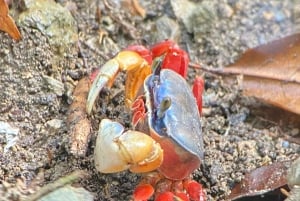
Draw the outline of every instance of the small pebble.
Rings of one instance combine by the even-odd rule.
[[[47,120],[46,125],[53,129],[57,130],[61,128],[63,123],[63,121],[59,119],[53,119],[48,121]]]
[[[290,144],[289,143],[289,142],[284,140],[283,142],[282,140],[282,147],[284,148],[288,148]]]

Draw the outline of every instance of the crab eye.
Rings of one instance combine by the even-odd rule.
[[[161,102],[158,110],[157,113],[158,118],[162,118],[167,110],[170,108],[171,104],[171,99],[170,97],[167,97],[163,98]]]

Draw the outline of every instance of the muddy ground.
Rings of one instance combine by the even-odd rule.
[[[205,67],[220,68],[233,62],[245,50],[297,31],[297,21],[295,17],[298,13],[295,1],[271,1],[215,0],[204,6],[195,0],[193,6],[199,6],[188,19],[176,9],[183,8],[188,4],[183,1],[140,1],[147,14],[144,20],[138,13],[129,11],[132,7],[121,6],[119,1],[108,1],[109,6],[105,8],[104,1],[66,1],[62,0],[56,2],[63,6],[67,4],[76,23],[72,25],[77,29],[78,40],[59,49],[53,44],[50,36],[42,30],[31,25],[22,24],[18,20],[19,14],[26,11],[26,6],[12,1],[11,12],[22,34],[22,40],[16,43],[6,34],[0,31],[0,121],[8,123],[15,129],[19,129],[16,143],[6,151],[5,148],[9,141],[2,133],[0,137],[0,181],[12,184],[11,189],[16,189],[16,183],[20,178],[27,186],[33,181],[39,172],[43,172],[40,186],[49,183],[77,169],[86,170],[90,175],[79,183],[95,195],[95,200],[130,200],[134,186],[138,183],[140,176],[126,171],[115,174],[101,174],[96,171],[93,162],[93,151],[98,125],[101,119],[106,117],[120,122],[130,129],[130,115],[124,106],[124,74],[122,73],[117,79],[111,90],[106,89],[102,92],[90,119],[92,123],[92,136],[85,157],[75,157],[69,153],[70,138],[66,121],[68,109],[72,101],[72,92],[79,79],[90,73],[118,51],[130,44],[152,44],[167,38],[177,40],[180,46],[189,52],[192,63],[199,63]],[[299,136],[299,128],[285,122],[280,124],[261,117],[255,111],[262,106],[260,102],[243,96],[237,83],[230,86],[226,85],[222,77],[191,68],[188,75],[190,84],[197,74],[205,78],[205,86],[202,122],[205,147],[205,158],[200,169],[194,172],[194,178],[204,185],[207,195],[207,200],[224,200],[234,185],[242,179],[244,174],[258,167],[277,161],[282,161],[297,158],[299,151],[299,145],[283,140],[282,135]],[[4,191],[1,187],[0,200],[18,200],[30,192],[17,190]],[[104,37],[100,40],[103,33]]]

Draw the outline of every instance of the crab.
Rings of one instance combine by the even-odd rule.
[[[103,173],[113,173],[129,169],[133,173],[143,173],[143,179],[135,189],[133,195],[133,201],[149,200],[154,195],[156,201],[171,200],[182,200],[201,201],[205,199],[201,184],[191,179],[191,174],[200,166],[204,153],[200,118],[202,99],[203,82],[201,78],[196,78],[192,91],[184,78],[187,76],[187,68],[189,60],[187,53],[170,40],[166,40],[153,46],[150,51],[145,47],[137,45],[131,46],[117,54],[114,58],[105,63],[98,73],[90,89],[87,102],[87,113],[90,114],[98,94],[105,85],[111,86],[115,77],[120,70],[127,70],[127,77],[125,88],[125,105],[132,109],[132,123],[134,130],[126,130],[120,123],[104,118],[100,123],[94,154],[95,165],[97,170]]]

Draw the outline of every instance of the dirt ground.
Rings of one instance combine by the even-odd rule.
[[[144,19],[136,13],[131,13],[129,8],[121,5],[119,0],[108,1],[110,7],[105,7],[104,1],[89,0],[83,1],[69,1],[59,0],[59,5],[76,5],[76,8],[69,7],[76,22],[75,26],[78,31],[78,42],[64,47],[62,52],[52,45],[50,37],[39,29],[29,25],[24,25],[18,22],[18,15],[27,9],[22,5],[12,1],[11,10],[23,37],[21,41],[15,43],[6,33],[0,32],[0,122],[6,122],[15,129],[19,129],[16,143],[5,151],[8,140],[5,135],[0,133],[0,181],[12,184],[11,188],[15,190],[17,180],[21,178],[25,185],[29,185],[42,170],[43,176],[39,185],[45,185],[77,169],[86,170],[90,176],[80,182],[82,186],[95,195],[95,200],[130,200],[134,187],[138,183],[140,176],[126,171],[115,174],[101,174],[96,171],[93,162],[93,152],[98,126],[101,119],[109,118],[120,122],[130,129],[130,114],[124,105],[124,72],[119,75],[111,90],[106,89],[100,94],[94,111],[90,119],[92,123],[92,136],[85,157],[75,157],[69,153],[70,138],[66,121],[68,109],[72,101],[72,92],[79,79],[90,73],[121,49],[130,44],[152,44],[168,37],[178,41],[179,45],[189,52],[192,62],[201,64],[206,67],[221,68],[231,63],[245,50],[297,31],[297,23],[294,17],[298,14],[296,1],[275,1],[213,0],[208,7],[198,7],[189,20],[175,12],[176,4],[180,8],[186,5],[181,1],[139,1],[148,14]],[[200,169],[194,172],[193,177],[204,185],[208,200],[224,200],[234,185],[242,179],[244,174],[258,167],[277,161],[283,161],[297,158],[299,154],[299,145],[283,140],[282,135],[289,135],[296,137],[299,133],[299,128],[292,125],[276,123],[260,116],[255,111],[262,106],[260,102],[243,96],[237,83],[230,86],[226,85],[223,77],[203,72],[197,69],[189,68],[188,82],[191,84],[196,75],[204,76],[205,82],[204,102],[202,121],[205,150],[205,158]],[[9,190],[4,191],[2,185],[0,200],[18,200],[30,191]],[[193,1],[194,5],[201,5],[200,1]]]

